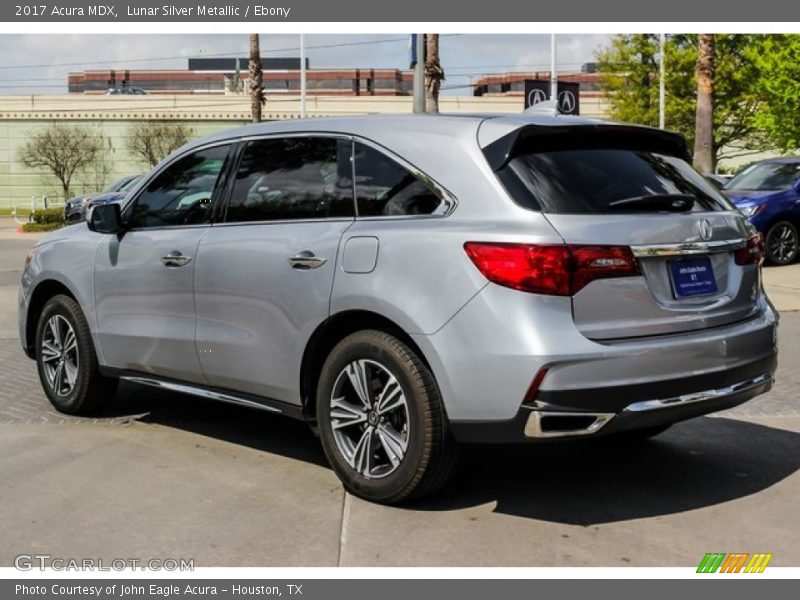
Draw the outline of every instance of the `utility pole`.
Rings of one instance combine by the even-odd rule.
[[[424,83],[425,51],[424,34],[415,34],[415,47],[416,59],[414,71],[413,96],[413,113],[425,113],[425,87]]]
[[[255,124],[262,121],[262,105],[264,101],[263,88],[263,75],[261,63],[259,34],[250,34],[249,80],[251,95],[251,110],[252,120]]]
[[[305,45],[304,34],[300,33],[300,52],[301,68],[300,91],[301,95],[300,102],[300,110],[302,118],[306,117],[306,66]]]
[[[665,127],[665,61],[666,36],[663,32],[659,37],[660,52],[659,67],[660,71],[659,76],[659,128],[663,130]]]
[[[441,85],[441,81],[445,78],[444,71],[441,65],[439,57],[439,34],[426,34],[425,78],[425,85],[426,93],[425,104],[426,102],[425,110],[429,113],[439,113],[439,94]]]
[[[552,33],[551,36],[551,85],[550,100],[558,101],[557,68],[556,34]]]

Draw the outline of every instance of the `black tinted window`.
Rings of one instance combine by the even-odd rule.
[[[158,176],[137,198],[129,220],[131,226],[141,228],[204,223],[208,221],[211,209],[212,195],[229,149],[228,144],[197,151],[176,161]]]
[[[355,160],[356,192],[359,216],[384,216],[425,215],[434,213],[443,205],[443,201],[433,189],[430,182],[425,181],[424,176],[414,174],[385,155],[367,146],[356,143],[354,156]]]
[[[601,213],[635,211],[683,210],[691,205],[692,210],[726,210],[731,207],[726,199],[682,159],[653,152],[636,150],[592,148],[588,149],[570,149],[528,153],[514,158],[497,173],[514,199],[524,207],[554,213]]]
[[[351,142],[332,138],[315,138],[296,137],[252,141],[248,143],[237,172],[232,195],[226,217],[229,222],[327,218],[332,217],[352,217],[354,212],[351,166]]]

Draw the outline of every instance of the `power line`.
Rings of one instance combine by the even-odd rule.
[[[163,61],[194,58],[207,58],[234,57],[244,54],[243,49],[230,52],[195,55],[182,55],[139,58],[98,60],[74,62],[19,65],[0,65],[0,70],[6,70],[32,68],[67,67],[100,64],[114,64]],[[408,36],[389,38],[377,40],[364,40],[352,42],[329,44],[308,45],[305,49],[325,49],[349,47],[408,41]],[[262,54],[285,52],[299,50],[299,46],[263,50]],[[453,37],[463,34],[445,34],[440,37]]]

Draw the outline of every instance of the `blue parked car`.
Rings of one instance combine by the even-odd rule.
[[[756,163],[742,171],[723,187],[723,191],[728,197],[749,219],[752,224],[764,235],[765,241],[767,262],[775,265],[785,265],[794,261],[798,255],[798,228],[800,224],[800,157],[769,160]]]

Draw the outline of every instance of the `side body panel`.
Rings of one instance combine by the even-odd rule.
[[[105,365],[113,368],[144,372],[185,381],[205,383],[195,349],[195,315],[193,293],[193,276],[199,239],[208,231],[208,226],[195,227],[161,228],[128,231],[120,240],[117,236],[104,236],[97,247],[94,288],[96,296],[97,334]],[[183,266],[166,266],[161,258],[177,251],[192,260]]]
[[[342,220],[248,223],[213,226],[200,245],[195,276],[197,327],[196,339],[199,356],[208,382],[212,386],[239,391],[295,404],[300,404],[299,382],[302,359],[308,340],[316,328],[327,318],[340,238],[353,222],[351,218]],[[292,268],[289,259],[304,252],[327,260],[321,267],[307,269]]]

